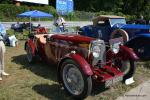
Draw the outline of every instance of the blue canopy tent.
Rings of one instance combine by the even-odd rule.
[[[26,17],[30,18],[30,34],[31,32],[31,18],[50,18],[54,16],[51,14],[40,11],[36,10],[32,10],[34,11],[28,11],[17,15],[17,17]]]

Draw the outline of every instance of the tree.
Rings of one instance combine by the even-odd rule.
[[[13,0],[0,0],[0,4],[12,4],[13,2]]]

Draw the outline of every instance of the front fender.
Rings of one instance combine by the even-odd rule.
[[[69,53],[71,54],[67,54],[64,58],[60,60],[58,66],[58,70],[57,68],[58,72],[59,72],[61,65],[65,60],[70,59],[74,60],[74,61],[80,65],[81,69],[85,75],[89,76],[93,75],[93,72],[89,63],[82,57],[78,54],[77,54]]]
[[[64,58],[61,59],[58,64],[57,71],[58,82],[61,83],[60,72],[62,63],[68,59],[72,59],[73,60],[78,64],[80,65],[81,69],[85,75],[89,76],[93,75],[93,71],[92,71],[91,67],[85,59],[78,54],[75,54],[71,53],[66,55],[65,54]]]
[[[123,58],[123,59],[127,60],[126,59],[136,60],[140,59],[139,58],[134,52],[132,49],[122,45],[121,44],[120,49],[119,56],[120,54]]]
[[[24,49],[26,50],[27,45],[29,45],[31,47],[32,51],[32,55],[35,55],[36,47],[34,43],[33,44],[33,40],[30,39],[26,41],[25,44]]]

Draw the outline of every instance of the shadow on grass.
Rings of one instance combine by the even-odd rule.
[[[56,66],[47,64],[42,62],[39,62],[39,61],[34,64],[29,64],[26,58],[26,54],[12,57],[12,62],[13,62],[22,66],[21,69],[23,68],[24,70],[24,68],[31,71],[32,72],[37,75],[44,78],[57,82],[57,71]],[[70,100],[71,98],[65,93],[67,92],[63,92],[65,91],[60,89],[60,85],[56,84],[52,85],[44,84],[39,84],[41,85],[36,85],[31,89],[35,90],[38,93],[46,97],[47,98],[51,99],[60,100],[61,97],[61,100]],[[103,92],[109,89],[107,88],[103,88],[102,85],[98,84],[95,84],[93,88],[93,90],[91,96],[93,96]]]
[[[104,84],[100,84],[92,82],[94,83],[92,89],[93,87],[92,91],[91,96],[94,96],[104,92],[105,91],[106,91],[110,88],[105,88]]]
[[[32,72],[37,75],[45,78],[48,79],[55,81],[57,81],[57,70],[56,66],[44,63],[45,62],[37,61],[37,62],[33,64],[29,64],[26,58],[26,57],[25,53],[24,55],[21,55],[12,57],[12,62],[13,62],[22,66],[21,68],[24,68],[31,71]]]
[[[51,85],[45,84],[38,84],[40,85],[35,85],[32,89],[38,93],[39,94],[51,100],[74,100],[65,92],[63,92],[65,91],[59,88],[61,88],[60,85],[55,84]]]

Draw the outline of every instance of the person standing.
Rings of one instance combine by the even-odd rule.
[[[6,51],[5,47],[2,36],[0,36],[0,82],[2,79],[2,75],[6,76],[10,75],[4,71],[4,59],[5,49]]]
[[[9,45],[9,41],[8,36],[6,32],[6,29],[2,23],[0,21],[0,36],[2,36],[3,40],[6,45]]]
[[[65,30],[65,23],[66,23],[63,17],[59,17],[60,25],[59,26],[62,32],[66,31]]]
[[[63,17],[59,16],[58,15],[57,19],[54,20],[54,25],[59,28],[63,33],[65,29],[65,23],[66,23]]]

